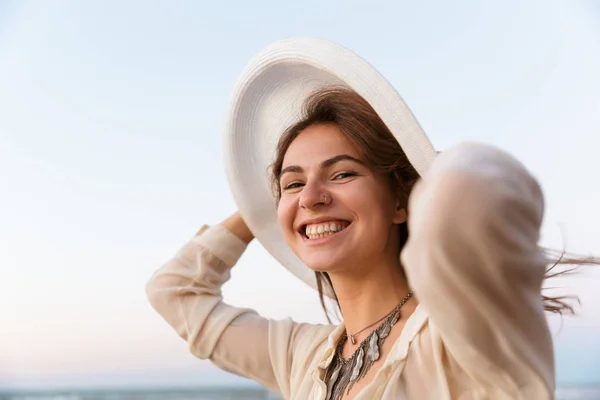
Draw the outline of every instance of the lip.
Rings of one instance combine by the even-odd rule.
[[[334,234],[321,238],[315,239],[310,239],[300,232],[300,235],[304,245],[311,246],[316,246],[326,244],[333,240],[335,240],[343,237],[346,233],[351,228],[353,224],[351,223],[346,226],[343,230],[339,231]]]
[[[301,236],[302,240],[305,245],[312,246],[324,244],[339,237],[343,236],[346,231],[352,226],[352,222],[345,219],[332,216],[325,216],[317,218],[304,220],[298,225],[297,232]],[[313,224],[317,224],[332,221],[343,221],[348,223],[344,229],[335,233],[335,234],[326,236],[326,237],[315,239],[310,239],[306,236],[305,231],[307,225]]]

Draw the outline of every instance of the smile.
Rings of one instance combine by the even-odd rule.
[[[337,234],[346,228],[350,223],[346,221],[328,221],[323,223],[309,224],[304,226],[302,230],[306,239],[312,240],[320,239]]]

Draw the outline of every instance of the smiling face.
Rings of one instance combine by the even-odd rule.
[[[356,149],[335,124],[317,124],[304,129],[293,141],[285,154],[280,176],[281,196],[278,206],[278,218],[288,244],[299,258],[313,270],[332,273],[375,263],[382,257],[397,248],[396,225],[406,221],[406,211],[398,206],[387,177],[373,171],[364,163]]]

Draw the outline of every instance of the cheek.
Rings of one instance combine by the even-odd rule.
[[[351,190],[344,190],[343,194],[344,202],[349,208],[353,209],[360,214],[369,214],[374,212],[376,207],[380,206],[380,200],[378,195],[374,191],[374,187],[371,185],[357,185],[348,189]]]
[[[368,185],[349,195],[346,199],[348,205],[355,210],[358,215],[369,225],[378,225],[382,224],[387,225],[393,218],[394,205],[387,192],[383,192],[381,188],[375,185]]]
[[[287,235],[289,231],[293,229],[294,211],[292,202],[288,199],[282,198],[279,202],[277,209],[277,214],[278,220],[285,234]]]

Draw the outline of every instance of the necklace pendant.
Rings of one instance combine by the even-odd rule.
[[[356,344],[356,340],[355,340],[353,335],[349,335],[351,343],[351,344],[355,345],[353,344]]]
[[[352,382],[356,380],[361,374],[364,361],[364,352],[363,347],[359,347],[358,353],[354,361],[354,363],[353,367],[351,371],[350,382]],[[350,389],[349,387],[348,392]]]
[[[378,360],[380,356],[379,342],[379,338],[376,330],[372,335],[370,341],[369,339],[367,354],[369,363],[370,362],[374,362]]]

